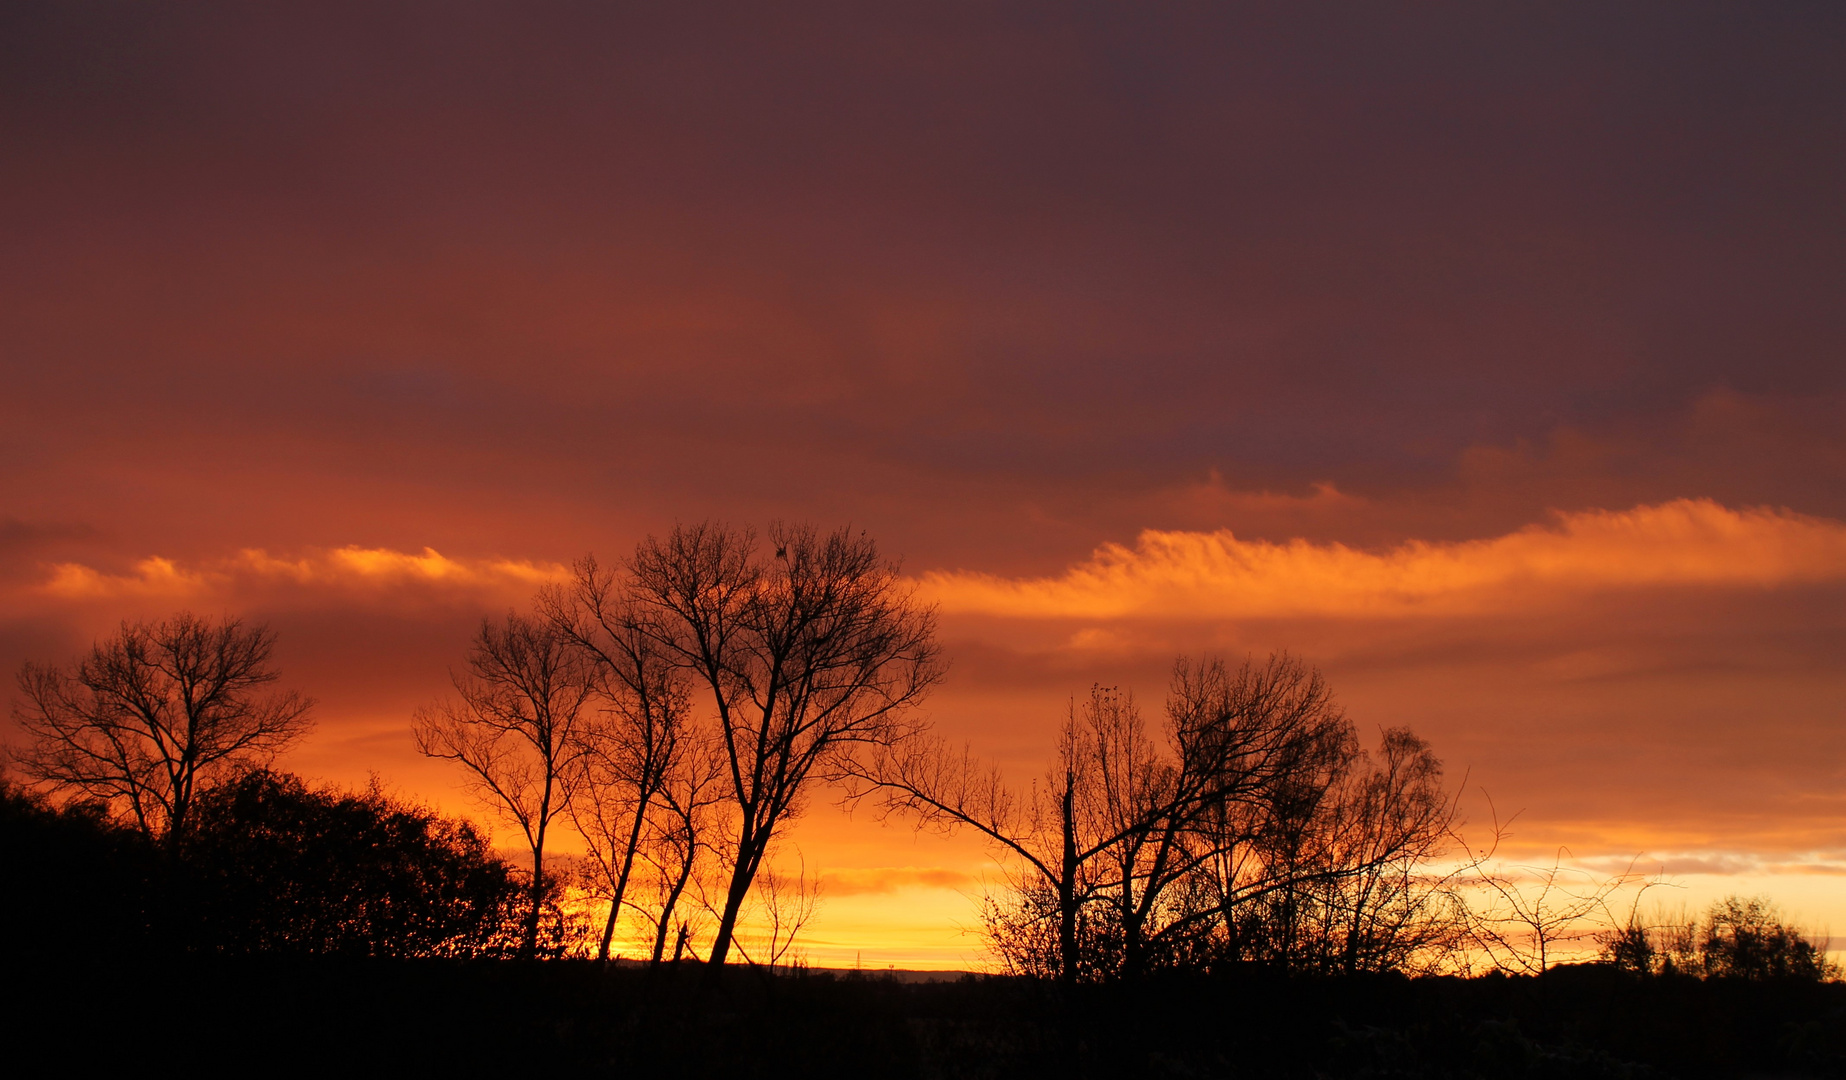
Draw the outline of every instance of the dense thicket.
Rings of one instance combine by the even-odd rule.
[[[520,876],[496,856],[470,825],[374,791],[359,793],[309,787],[288,774],[255,770],[198,794],[185,842],[175,846],[111,819],[97,803],[58,806],[9,786],[0,790],[0,856],[13,871],[13,885],[0,892],[5,918],[32,955],[47,957],[156,952],[329,954],[394,957],[504,956],[516,945],[525,909]],[[561,953],[567,936],[562,915],[554,901],[548,905],[545,940],[550,955]]]
[[[507,955],[519,946],[528,908],[520,878],[470,825],[372,790],[357,793],[311,788],[288,774],[257,770],[209,791],[200,801],[192,829],[183,848],[186,935],[197,947],[226,952],[288,952],[402,957]],[[565,947],[563,918],[555,902],[541,905],[543,950],[554,955]]]
[[[102,804],[82,801],[59,808],[33,793],[0,781],[0,866],[6,867],[7,885],[0,889],[0,927],[6,927],[8,953],[19,960],[65,958],[114,953],[139,947],[147,938],[151,902],[163,863],[147,836],[113,822]]]

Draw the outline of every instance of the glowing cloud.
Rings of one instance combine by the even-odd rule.
[[[1643,587],[1705,586],[1770,587],[1846,580],[1846,523],[1766,508],[1733,510],[1708,500],[1678,500],[1629,510],[1558,514],[1552,525],[1534,525],[1497,538],[1453,543],[1412,542],[1376,553],[1333,543],[1242,541],[1230,532],[1142,532],[1133,548],[1110,544],[1060,577],[1016,580],[969,572],[934,572],[922,578],[923,591],[947,612],[1046,618],[1339,616],[1358,617],[1470,614],[1498,608],[1515,599],[1532,606],[1572,593]]]
[[[78,563],[55,563],[38,591],[65,600],[136,598],[186,600],[269,585],[288,585],[345,590],[421,585],[464,590],[530,589],[566,573],[564,566],[505,559],[453,559],[427,547],[417,554],[351,546],[312,552],[293,559],[276,558],[259,549],[245,549],[234,556],[187,568],[161,556],[143,559],[127,574],[108,574]]]

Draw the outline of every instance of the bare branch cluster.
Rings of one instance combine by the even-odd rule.
[[[553,823],[570,803],[570,784],[583,754],[592,688],[582,656],[552,622],[510,613],[501,621],[485,620],[475,638],[465,670],[452,673],[457,696],[419,711],[412,727],[417,746],[424,755],[461,764],[467,784],[477,799],[519,828],[532,855],[529,913],[523,952],[529,957],[535,950],[547,881],[544,853]]]
[[[932,613],[919,605],[868,536],[843,529],[824,535],[809,526],[772,525],[767,535],[774,552],[765,556],[751,530],[706,523],[677,529],[663,540],[651,538],[639,545],[629,565],[628,593],[635,629],[657,645],[701,689],[727,770],[731,833],[723,855],[729,871],[719,908],[710,960],[725,961],[747,898],[779,832],[802,811],[811,782],[844,776],[861,747],[892,744],[913,733],[910,712],[941,675]]]
[[[73,667],[27,662],[17,677],[25,702],[14,706],[14,716],[33,741],[14,755],[26,776],[47,788],[94,801],[126,814],[145,835],[176,844],[183,838],[202,786],[220,775],[266,764],[309,730],[312,700],[295,692],[269,690],[280,674],[270,661],[276,637],[267,627],[230,619],[214,621],[183,612],[161,622],[125,622],[114,636],[97,644]]]
[[[704,522],[645,540],[619,569],[582,559],[568,583],[540,593],[537,616],[484,627],[465,677],[456,678],[462,701],[426,710],[417,723],[423,752],[464,764],[481,798],[519,825],[533,849],[534,881],[542,874],[544,830],[557,814],[565,813],[588,844],[589,889],[609,903],[598,952],[606,958],[623,914],[636,911],[653,925],[653,956],[662,959],[671,933],[675,958],[686,948],[698,916],[685,914],[684,899],[693,895],[716,916],[710,959],[722,964],[778,836],[802,811],[812,783],[841,777],[861,747],[893,744],[912,734],[912,710],[941,674],[932,613],[920,606],[868,536],[843,529],[824,535],[812,527],[775,525],[768,530],[769,555],[751,530]],[[772,963],[807,916],[783,918],[773,902]],[[527,644],[518,655],[501,645],[516,639]],[[764,879],[778,896],[787,891],[774,876]]]
[[[1007,968],[1071,981],[1135,976],[1157,968],[1259,960],[1295,968],[1348,971],[1401,967],[1452,930],[1443,916],[1439,885],[1421,869],[1444,849],[1455,807],[1442,788],[1440,767],[1426,744],[1405,730],[1388,731],[1377,757],[1365,752],[1319,674],[1286,654],[1233,670],[1218,660],[1176,663],[1160,740],[1156,742],[1130,693],[1100,686],[1070,708],[1050,771],[1025,794],[1011,789],[995,769],[927,735],[886,746],[856,773],[855,799],[877,796],[882,810],[942,828],[972,827],[1013,859],[1017,875],[1010,895],[990,899],[986,913],[991,942]]]
[[[1637,890],[1630,909],[1638,909],[1640,896],[1661,881],[1635,873],[1633,862],[1623,873],[1607,876],[1564,864],[1569,851],[1562,848],[1548,865],[1487,866],[1492,850],[1474,855],[1455,877],[1454,900],[1463,924],[1470,962],[1477,960],[1508,974],[1541,974],[1590,942],[1598,942],[1623,921],[1614,913],[1617,900],[1631,888]],[[1504,833],[1496,824],[1494,848]]]

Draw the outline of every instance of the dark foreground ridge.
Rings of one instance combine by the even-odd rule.
[[[1603,967],[1559,968],[1541,978],[1409,979],[1393,976],[1323,980],[1249,974],[1061,989],[1020,979],[968,977],[956,982],[908,983],[867,973],[810,972],[770,977],[758,969],[730,968],[714,981],[697,965],[652,969],[573,961],[536,962],[195,956],[78,961],[40,970],[13,965],[8,978],[25,1005],[8,1013],[8,1043],[87,1072],[144,1062],[151,1048],[183,1041],[190,1064],[202,1070],[288,1068],[491,1072],[570,1067],[576,1075],[994,1077],[1828,1077],[1846,1075],[1846,985],[1634,977]]]

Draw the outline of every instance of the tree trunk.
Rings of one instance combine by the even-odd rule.
[[[623,859],[614,884],[611,907],[600,942],[598,960],[606,962],[609,958],[614,929],[619,919],[627,885],[630,878],[640,834],[644,823],[648,801],[644,798],[637,809]]]
[[[543,853],[545,837],[545,825],[541,822],[537,832],[537,840],[533,848],[533,868],[529,911],[519,958],[530,960],[535,958],[544,886],[543,869]]]
[[[1077,864],[1074,825],[1074,773],[1067,771],[1066,786],[1061,805],[1062,857],[1058,895],[1060,911],[1059,943],[1060,949],[1060,981],[1067,985],[1075,984],[1077,974],[1077,940],[1076,927],[1077,915],[1076,876]]]
[[[659,964],[663,957],[667,932],[677,902],[688,883],[693,870],[696,851],[689,846],[687,855],[682,864],[681,871],[664,901],[658,923],[652,958],[653,964]],[[683,948],[686,928],[682,925],[681,938],[675,949],[675,962]]]
[[[740,842],[738,856],[727,893],[726,902],[715,934],[709,963],[715,966],[726,963],[734,934],[735,926],[754,877],[756,858],[752,852],[756,845],[748,840]]]

